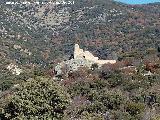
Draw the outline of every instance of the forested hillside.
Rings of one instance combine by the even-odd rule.
[[[1,0],[0,3],[0,92],[0,105],[2,109],[2,118],[7,119],[37,119],[47,119],[51,118],[60,119],[67,119],[71,118],[75,119],[90,120],[106,119],[113,120],[149,120],[148,115],[155,120],[159,120],[159,102],[160,59],[160,3],[156,3],[143,5],[129,5],[111,0],[77,0],[73,2],[75,4],[46,4],[37,4],[31,0],[27,0],[33,4],[26,4],[8,5],[4,3],[8,0]],[[55,66],[61,62],[73,58],[74,43],[78,43],[83,49],[87,49],[101,59],[114,59],[118,62],[113,65],[108,65],[98,68],[94,65],[90,68],[79,68],[79,72],[71,73],[64,66],[62,75],[57,76],[54,70]],[[54,96],[49,96],[47,100],[44,94],[50,94],[50,87],[52,92],[62,87],[61,93],[55,93],[55,96],[59,96],[60,106],[60,110],[53,108],[52,104],[48,103]],[[41,96],[44,101],[33,101],[33,97],[38,93],[34,91],[34,85],[39,92],[38,96]],[[30,98],[24,105],[16,104],[16,100],[23,102],[26,98]],[[48,107],[43,104],[44,110],[41,109],[38,102],[47,103]],[[48,89],[45,85],[48,81],[52,84]],[[45,93],[35,86],[44,87]],[[32,92],[28,95],[23,87]],[[40,112],[45,113],[39,118],[34,117],[39,116]],[[38,80],[43,81],[42,78],[46,83],[36,82]],[[7,110],[14,107],[13,111]],[[33,80],[33,86],[29,83]],[[14,2],[18,2],[18,0],[11,0]],[[7,97],[12,95],[13,99]],[[31,110],[30,104],[34,108]],[[57,80],[53,79],[56,75]],[[59,88],[54,86],[58,84]],[[55,0],[50,1],[55,3]],[[16,111],[23,106],[19,111]],[[23,0],[19,0],[21,3]],[[22,93],[16,91],[22,91]],[[54,113],[47,111],[53,111]],[[9,115],[6,117],[3,115]]]

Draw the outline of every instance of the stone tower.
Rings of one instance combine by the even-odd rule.
[[[74,59],[81,57],[83,57],[83,53],[84,53],[83,49],[80,49],[79,45],[77,44],[75,44],[74,53]]]

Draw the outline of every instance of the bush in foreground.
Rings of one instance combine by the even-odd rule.
[[[65,91],[62,86],[50,79],[42,77],[37,77],[34,79],[29,80],[25,83],[23,83],[19,88],[18,86],[18,90],[12,97],[11,95],[11,100],[9,104],[6,106],[5,110],[5,114],[6,118],[11,119],[17,119],[21,120],[21,119],[25,120],[25,119],[29,120],[33,119],[35,120],[48,119],[46,120],[55,119],[59,119],[63,118],[64,112],[70,100],[69,96]]]

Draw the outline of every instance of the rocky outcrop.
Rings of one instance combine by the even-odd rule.
[[[75,58],[77,59],[73,59],[65,61],[64,61],[60,63],[55,67],[56,75],[60,75],[62,72],[64,67],[65,70],[67,70],[67,72],[75,71],[78,70],[79,67],[86,67],[91,68],[92,64],[94,64],[94,62],[87,60],[83,58]]]

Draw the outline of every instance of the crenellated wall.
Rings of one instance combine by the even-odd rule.
[[[75,44],[74,55],[74,59],[79,58],[85,58],[86,59],[94,62],[101,65],[110,63],[111,64],[117,63],[116,62],[116,60],[99,60],[99,58],[98,57],[94,57],[94,55],[88,51],[84,51],[82,48],[81,50],[78,44]]]

